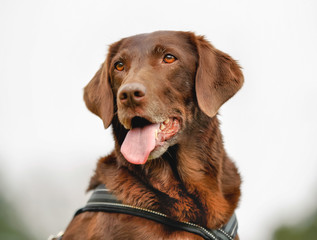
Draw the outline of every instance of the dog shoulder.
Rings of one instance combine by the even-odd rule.
[[[100,177],[100,170],[104,168],[107,165],[111,166],[112,165],[116,164],[116,157],[114,152],[112,152],[112,153],[104,157],[100,158],[97,164],[97,166],[93,176],[91,177],[87,190],[87,192],[96,188],[98,185],[103,184],[103,182]]]

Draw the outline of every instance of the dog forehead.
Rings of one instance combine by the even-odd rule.
[[[158,31],[156,32],[141,34],[129,37],[123,39],[119,51],[128,51],[135,54],[141,55],[146,54],[152,51],[159,46],[167,48],[184,49],[189,47],[190,43],[188,35],[184,32],[174,31]]]

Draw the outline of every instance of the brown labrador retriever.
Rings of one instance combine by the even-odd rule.
[[[226,154],[224,147],[217,117],[217,112],[221,105],[234,95],[243,85],[243,76],[239,66],[231,57],[215,48],[201,36],[197,36],[190,32],[166,31],[159,31],[148,34],[143,34],[125,38],[111,45],[106,60],[84,90],[84,99],[89,110],[101,118],[105,127],[112,126],[116,149],[109,155],[99,160],[95,174],[91,179],[89,190],[95,189],[99,184],[105,184],[115,197],[124,204],[159,212],[177,221],[193,223],[209,229],[217,229],[228,222],[238,204],[240,193],[240,177],[236,167]],[[93,212],[88,211],[74,217],[63,236],[63,240],[114,239],[203,239],[200,236],[140,217],[119,213]]]

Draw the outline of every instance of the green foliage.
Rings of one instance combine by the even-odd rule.
[[[3,199],[1,195],[0,196],[0,239],[7,240],[31,240],[30,236],[26,233],[25,229],[21,223],[15,212],[10,204]]]
[[[273,240],[316,240],[317,238],[317,212],[315,212],[315,214],[308,219],[304,221],[296,226],[291,227],[289,226],[285,226],[281,227],[275,232]]]

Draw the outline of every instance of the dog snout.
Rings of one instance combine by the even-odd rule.
[[[139,83],[128,83],[122,86],[121,86],[118,92],[118,97],[120,102],[126,106],[140,104],[144,101],[146,94],[146,88],[143,84]]]

